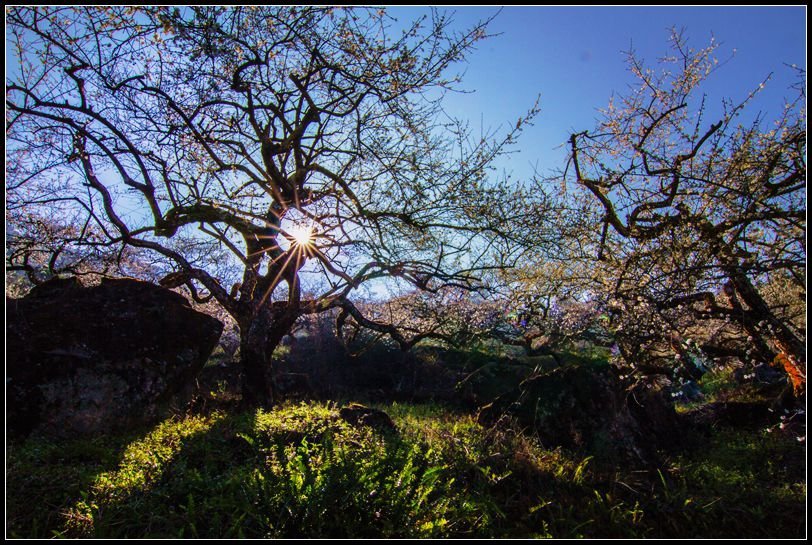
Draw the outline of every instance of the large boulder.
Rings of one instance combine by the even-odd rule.
[[[8,431],[16,435],[29,433],[34,429],[50,435],[88,434],[119,429],[152,421],[164,415],[167,409],[191,394],[194,381],[218,340],[223,326],[219,320],[194,310],[181,295],[150,283],[127,279],[105,279],[98,286],[84,287],[75,279],[49,281],[36,287],[23,299],[7,299],[7,373],[6,382]]]
[[[352,426],[358,428],[358,427],[367,426],[379,431],[397,433],[397,428],[387,413],[381,410],[369,407],[356,403],[351,403],[339,410],[339,414],[340,418]]]
[[[676,412],[663,393],[648,383],[625,388],[608,366],[580,364],[567,366],[531,375],[515,389],[498,397],[491,403],[481,408],[477,417],[482,425],[492,425],[506,417],[514,419],[538,436],[544,445],[551,448],[560,446],[571,450],[594,454],[607,461],[618,461],[647,463],[655,460],[658,448],[672,446],[678,422]]]

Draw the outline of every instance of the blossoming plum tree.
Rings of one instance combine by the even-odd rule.
[[[466,125],[443,115],[443,94],[460,80],[451,72],[486,34],[486,21],[462,33],[450,31],[450,19],[437,11],[400,29],[384,10],[254,6],[250,7],[14,7],[7,10],[7,41],[19,64],[7,76],[8,205],[11,217],[66,217],[75,225],[68,244],[78,249],[135,247],[163,263],[167,288],[185,286],[196,300],[215,300],[239,325],[248,401],[266,403],[273,392],[266,375],[273,350],[301,315],[337,309],[367,327],[404,339],[392,325],[367,319],[352,301],[360,286],[382,277],[394,277],[425,291],[446,286],[477,287],[479,272],[494,266],[526,218],[523,194],[487,177],[487,166],[506,150],[538,110],[535,106],[504,134],[472,138]],[[304,271],[320,275],[319,292],[312,297],[301,296]],[[31,269],[25,251],[15,251],[10,268]]]
[[[799,71],[801,82],[773,120],[757,115],[745,124],[740,121],[758,88],[740,101],[724,101],[720,114],[713,114],[701,92],[703,82],[721,66],[715,57],[716,42],[701,50],[692,50],[681,33],[672,33],[672,55],[651,69],[630,52],[628,64],[639,83],[628,93],[613,99],[596,128],[570,136],[569,161],[563,177],[581,186],[599,210],[602,225],[598,251],[607,298],[629,316],[627,322],[639,322],[644,305],[672,330],[678,322],[668,315],[680,308],[698,320],[725,320],[738,325],[750,341],[752,359],[780,364],[791,377],[803,377],[795,389],[799,395],[805,384],[805,330],[771,293],[777,283],[792,285],[792,291],[805,301],[806,225],[806,147],[805,72]],[[673,339],[681,333],[676,330],[665,333]]]

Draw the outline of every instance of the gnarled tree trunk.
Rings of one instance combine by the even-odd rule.
[[[799,399],[806,391],[806,349],[804,340],[800,339],[790,327],[773,313],[749,278],[738,269],[731,268],[727,271],[731,279],[725,290],[734,309],[741,309],[737,294],[748,306],[750,310],[741,314],[746,317],[743,326],[755,340],[760,341],[757,345],[768,356],[770,364],[786,374],[794,396]],[[763,347],[765,338],[772,346]],[[769,326],[769,333],[765,335],[765,325]]]
[[[297,312],[293,309],[287,308],[275,311],[271,306],[267,305],[259,310],[253,318],[240,324],[241,335],[240,346],[241,356],[240,360],[243,368],[243,405],[250,407],[270,407],[275,401],[275,390],[273,380],[273,353],[283,338],[291,329],[298,316]]]

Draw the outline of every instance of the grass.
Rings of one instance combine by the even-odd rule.
[[[663,505],[654,505],[657,510],[683,506],[679,517],[667,517],[658,522],[657,531],[672,532],[690,525],[697,536],[716,538],[748,537],[752,538],[801,537],[805,535],[806,518],[805,451],[793,435],[764,430],[755,433],[727,428],[716,431],[706,444],[700,446],[693,452],[681,455],[671,461],[662,476],[658,501]]]
[[[177,416],[148,429],[126,435],[56,442],[34,437],[8,448],[7,483],[7,537],[161,538],[400,537],[554,537],[558,538],[743,537],[797,538],[805,536],[805,448],[790,434],[721,429],[656,468],[633,470],[610,466],[588,455],[544,449],[515,425],[484,429],[470,414],[439,405],[394,403],[376,405],[393,417],[398,433],[352,427],[340,418],[335,403],[286,404],[269,411]]]

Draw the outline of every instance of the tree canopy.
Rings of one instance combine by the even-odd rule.
[[[486,20],[460,33],[440,11],[405,24],[378,8],[256,7],[17,7],[7,10],[8,44],[19,63],[7,76],[7,264],[37,282],[58,274],[123,274],[153,279],[170,288],[184,287],[197,302],[216,302],[238,325],[248,395],[255,401],[271,399],[265,372],[274,348],[303,315],[333,311],[339,327],[371,329],[407,349],[426,337],[464,343],[487,335],[533,352],[557,349],[578,336],[617,346],[626,363],[646,372],[701,376],[697,354],[734,354],[750,362],[783,365],[799,394],[805,386],[805,325],[799,303],[806,298],[806,141],[805,72],[777,118],[751,117],[748,105],[759,89],[715,108],[702,93],[703,82],[719,69],[716,43],[695,51],[679,31],[671,35],[671,55],[651,67],[630,51],[627,61],[637,85],[613,98],[594,128],[570,135],[567,162],[560,174],[516,183],[493,176],[493,167],[540,111],[535,103],[505,131],[478,134],[443,110],[444,98],[462,82],[457,70],[480,41],[488,37]],[[718,330],[730,326],[748,339],[745,351],[689,338],[697,327]],[[383,305],[362,303],[359,293],[385,278],[414,290]],[[676,364],[642,365],[656,344],[672,351]]]
[[[775,120],[758,115],[745,123],[740,122],[750,101],[765,82],[738,101],[726,100],[717,116],[701,94],[702,84],[719,66],[715,41],[701,51],[690,48],[682,33],[674,31],[671,37],[671,55],[650,68],[629,52],[628,64],[638,83],[631,91],[612,100],[595,129],[571,135],[569,163],[563,176],[579,184],[596,204],[602,225],[596,267],[609,303],[624,317],[624,335],[636,349],[654,336],[665,337],[682,360],[679,366],[692,366],[683,338],[685,321],[676,318],[680,312],[695,321],[727,320],[743,328],[751,345],[745,357],[753,362],[773,362],[777,356],[790,358],[790,367],[805,371],[805,332],[771,293],[776,283],[791,285],[805,301],[806,232],[806,146],[805,73],[798,71],[799,83]],[[686,369],[695,378],[697,369]],[[627,353],[631,361],[638,355]]]
[[[241,326],[243,359],[257,369],[300,315],[337,308],[363,325],[396,334],[391,326],[366,319],[350,297],[363,283],[389,276],[428,291],[448,285],[476,289],[480,274],[512,255],[504,242],[515,242],[528,216],[521,192],[487,178],[487,166],[506,150],[538,110],[535,106],[505,134],[473,138],[465,124],[443,114],[442,97],[460,78],[451,71],[487,33],[485,21],[462,33],[451,32],[447,16],[437,13],[399,28],[384,10],[317,7],[139,7],[10,8],[7,21],[19,67],[7,80],[8,198],[12,225],[32,220],[53,224],[60,217],[73,227],[69,236],[56,235],[63,242],[58,257],[43,241],[14,253],[10,267],[28,271],[33,278],[71,266],[64,242],[90,253],[106,248],[134,248],[155,256],[166,274],[160,282],[167,287],[186,286],[197,300],[215,299]],[[301,274],[305,270],[322,275],[318,294],[303,298]]]

